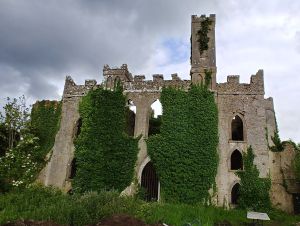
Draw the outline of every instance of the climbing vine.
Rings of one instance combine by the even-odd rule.
[[[162,122],[160,129],[160,133],[149,137],[147,142],[148,152],[158,174],[161,185],[161,195],[164,200],[170,202],[178,202],[193,203],[208,200],[209,196],[208,191],[213,185],[217,171],[218,159],[217,153],[218,137],[218,118],[217,107],[215,103],[213,94],[203,85],[199,86],[192,86],[188,92],[172,88],[163,88],[161,95],[161,101],[163,109]]]
[[[271,180],[268,178],[260,178],[258,169],[254,163],[254,159],[255,155],[254,154],[251,146],[247,149],[247,153],[243,155],[244,166],[244,170],[235,173],[240,177],[241,181],[240,180],[241,185],[239,197],[238,202],[238,207],[245,209],[250,209],[256,211],[269,210],[271,207],[271,203],[269,195],[269,191],[271,186]]]
[[[126,115],[128,115],[128,109],[125,108],[125,99],[119,86],[112,91],[101,88],[95,90],[91,90],[80,102],[79,110],[82,122],[81,132],[75,142],[76,174],[73,183],[73,187],[75,191],[82,192],[91,190],[96,191],[114,189],[121,191],[127,187],[133,179],[134,171],[134,166],[136,161],[138,149],[138,139],[129,136],[125,133],[126,129]]]
[[[201,28],[197,31],[198,37],[199,47],[200,55],[202,55],[205,50],[208,50],[208,45],[210,38],[208,37],[208,33],[210,30],[210,26],[212,23],[212,22],[209,18],[205,18],[202,22],[201,20]]]
[[[55,137],[60,125],[61,109],[61,102],[44,100],[38,102],[33,105],[31,113],[31,128],[32,132],[35,136],[39,138],[39,143],[38,141],[39,147],[35,152],[36,160],[43,165],[44,160],[46,155],[47,155],[54,145]]]

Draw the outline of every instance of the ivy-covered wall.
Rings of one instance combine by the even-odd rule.
[[[35,136],[39,138],[38,142],[39,146],[38,150],[35,152],[36,160],[39,162],[43,163],[46,156],[54,145],[55,137],[60,125],[61,109],[61,102],[44,100],[45,101],[40,101],[34,104],[31,113],[31,126],[32,132]]]
[[[198,32],[197,31],[198,36],[199,48],[200,56],[206,50],[208,50],[208,46],[209,40],[208,33],[210,30],[210,26],[212,22],[208,17],[201,22],[201,27]]]
[[[247,149],[247,153],[243,155],[244,167],[244,171],[238,171],[237,174],[241,179],[240,183],[241,187],[238,202],[238,206],[243,209],[248,209],[256,211],[261,211],[270,210],[271,206],[271,203],[269,195],[269,191],[271,186],[271,182],[270,178],[259,178],[259,172],[254,162],[254,154],[251,146]]]
[[[138,140],[129,136],[124,132],[127,130],[126,123],[126,117],[128,114],[128,109],[125,108],[125,99],[120,88],[116,88],[115,91],[107,90],[100,88],[92,90],[81,100],[79,108],[80,116],[82,120],[81,132],[75,142],[76,174],[73,183],[73,187],[74,191],[82,192],[87,191],[99,191],[105,189],[114,189],[121,191],[129,185],[133,179],[135,162],[136,162],[138,149]]]
[[[214,95],[207,88],[207,86],[192,86],[188,92],[172,88],[163,88],[160,99],[163,109],[162,122],[159,134],[154,135],[150,137],[147,142],[148,152],[158,174],[161,185],[161,199],[170,202],[177,202],[192,203],[204,201],[209,196],[208,191],[214,184],[217,171],[218,161],[217,149],[218,141],[218,116],[216,104],[214,100]]]

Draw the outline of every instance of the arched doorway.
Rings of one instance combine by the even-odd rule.
[[[236,150],[234,150],[231,155],[231,170],[242,170],[243,168],[243,164],[242,153],[241,155],[240,151]]]
[[[145,166],[142,172],[141,181],[141,186],[144,190],[145,194],[145,200],[148,201],[156,201],[158,200],[159,182],[158,178],[153,165],[152,162],[148,162]]]
[[[236,205],[238,204],[239,195],[240,191],[240,185],[241,184],[237,183],[232,187],[231,194],[231,204]]]
[[[244,139],[243,126],[243,122],[241,118],[237,115],[233,117],[231,124],[231,139],[235,141],[243,141]]]

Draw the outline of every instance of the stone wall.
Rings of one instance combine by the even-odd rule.
[[[216,178],[218,190],[218,205],[226,205],[230,206],[231,202],[231,190],[234,185],[239,182],[239,178],[235,174],[236,171],[230,169],[230,158],[233,151],[238,149],[242,154],[246,152],[248,147],[251,145],[256,156],[254,162],[258,168],[260,173],[260,177],[267,177],[269,170],[269,157],[268,142],[266,138],[266,134],[267,120],[264,94],[263,71],[259,70],[256,75],[252,75],[249,84],[243,84],[239,83],[239,76],[227,76],[227,83],[217,84],[217,100],[219,115],[219,164],[217,178]],[[241,141],[231,140],[231,123],[234,117],[238,116],[242,119],[244,139]]]

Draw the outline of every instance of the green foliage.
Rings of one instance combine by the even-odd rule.
[[[140,201],[124,197],[119,197],[119,193],[114,191],[106,192],[102,191],[98,193],[88,193],[81,195],[76,195],[70,196],[52,188],[44,188],[33,186],[27,189],[19,190],[0,196],[0,224],[8,221],[22,219],[45,220],[43,221],[49,220],[66,225],[88,225],[95,224],[104,217],[119,213],[125,213],[133,215],[137,210]]]
[[[202,55],[205,50],[208,50],[208,46],[209,40],[208,33],[210,30],[210,26],[212,23],[212,21],[208,18],[207,18],[202,21],[201,22],[201,27],[199,31],[197,32],[198,36],[199,47],[200,55]]]
[[[188,225],[200,225],[212,226],[214,223],[227,221],[236,226],[241,224],[241,222],[247,222],[246,217],[246,211],[238,209],[232,210],[227,210],[211,206],[207,207],[199,204],[192,205],[180,204],[158,203],[146,203],[138,199],[126,197],[120,197],[118,192],[111,191],[107,192],[102,191],[97,193],[86,193],[82,195],[77,194],[70,196],[62,193],[61,191],[50,188],[45,188],[34,186],[27,189],[17,190],[4,194],[0,196],[0,223],[1,225],[9,221],[13,221],[23,219],[27,219],[45,221],[51,221],[65,225],[94,225],[105,217],[115,214],[127,214],[136,217],[149,223],[154,223],[163,222],[169,225],[177,226]],[[300,216],[290,216],[281,212],[272,210],[267,212],[270,217],[273,221],[264,223],[267,225],[277,225],[288,226],[300,221]]]
[[[103,189],[114,189],[121,191],[127,187],[133,179],[134,171],[134,166],[136,161],[138,149],[138,140],[128,136],[125,132],[126,127],[125,122],[125,114],[127,110],[125,108],[125,99],[120,88],[116,87],[114,91],[102,89],[91,90],[86,96],[81,99],[79,110],[82,121],[81,132],[75,143],[76,173],[73,183],[74,190],[79,192],[90,191],[99,191]]]
[[[300,181],[300,142],[298,145],[294,142],[291,140],[287,141],[282,143],[284,143],[283,145],[285,145],[285,143],[288,143],[292,145],[293,145],[294,149],[296,153],[295,157],[292,163],[292,166],[296,176],[297,181]]]
[[[5,153],[8,149],[9,144],[8,139],[8,130],[4,123],[0,121],[0,157],[5,155]]]
[[[162,115],[158,115],[158,117],[156,118],[152,115],[149,120],[149,129],[148,136],[155,135],[155,134],[159,134],[160,132],[160,128],[162,123],[161,116]]]
[[[4,125],[6,128],[6,132],[3,140],[8,142],[7,150],[5,150],[5,155],[0,158],[0,190],[6,191],[13,187],[23,187],[33,182],[41,169],[45,162],[45,155],[49,152],[53,145],[56,132],[57,132],[60,115],[60,106],[57,102],[41,101],[32,108],[31,121],[29,117],[28,109],[25,104],[25,98],[24,96],[18,99],[15,98],[11,101],[8,97],[8,101],[4,108],[5,112],[5,117],[3,117]]]
[[[160,134],[150,136],[147,142],[148,152],[155,167],[161,183],[161,194],[163,199],[168,202],[176,202],[193,203],[203,201],[209,197],[208,191],[214,183],[217,171],[218,159],[217,153],[218,137],[218,118],[217,107],[215,103],[213,94],[203,86],[192,86],[188,92],[171,88],[163,88],[161,96],[161,101],[163,109],[162,122]]]
[[[274,136],[271,136],[271,140],[273,141],[273,146],[269,146],[269,149],[273,152],[282,152],[284,149],[283,143],[281,141],[279,134],[278,125],[276,119],[275,121],[276,127],[274,132]],[[268,142],[268,139],[267,140]]]
[[[271,204],[269,195],[269,191],[271,186],[271,180],[268,178],[259,178],[259,172],[257,168],[254,164],[254,159],[255,155],[254,154],[251,146],[247,149],[247,153],[243,155],[244,165],[244,170],[235,173],[240,177],[241,181],[240,180],[241,185],[239,197],[238,202],[238,206],[243,209],[248,209],[256,211],[266,211],[271,209]]]
[[[39,148],[34,154],[37,161],[43,165],[46,156],[53,147],[55,141],[55,137],[60,125],[61,109],[61,102],[55,101],[47,101],[43,100],[45,101],[40,101],[34,104],[31,113],[31,129],[34,135],[39,138]]]

